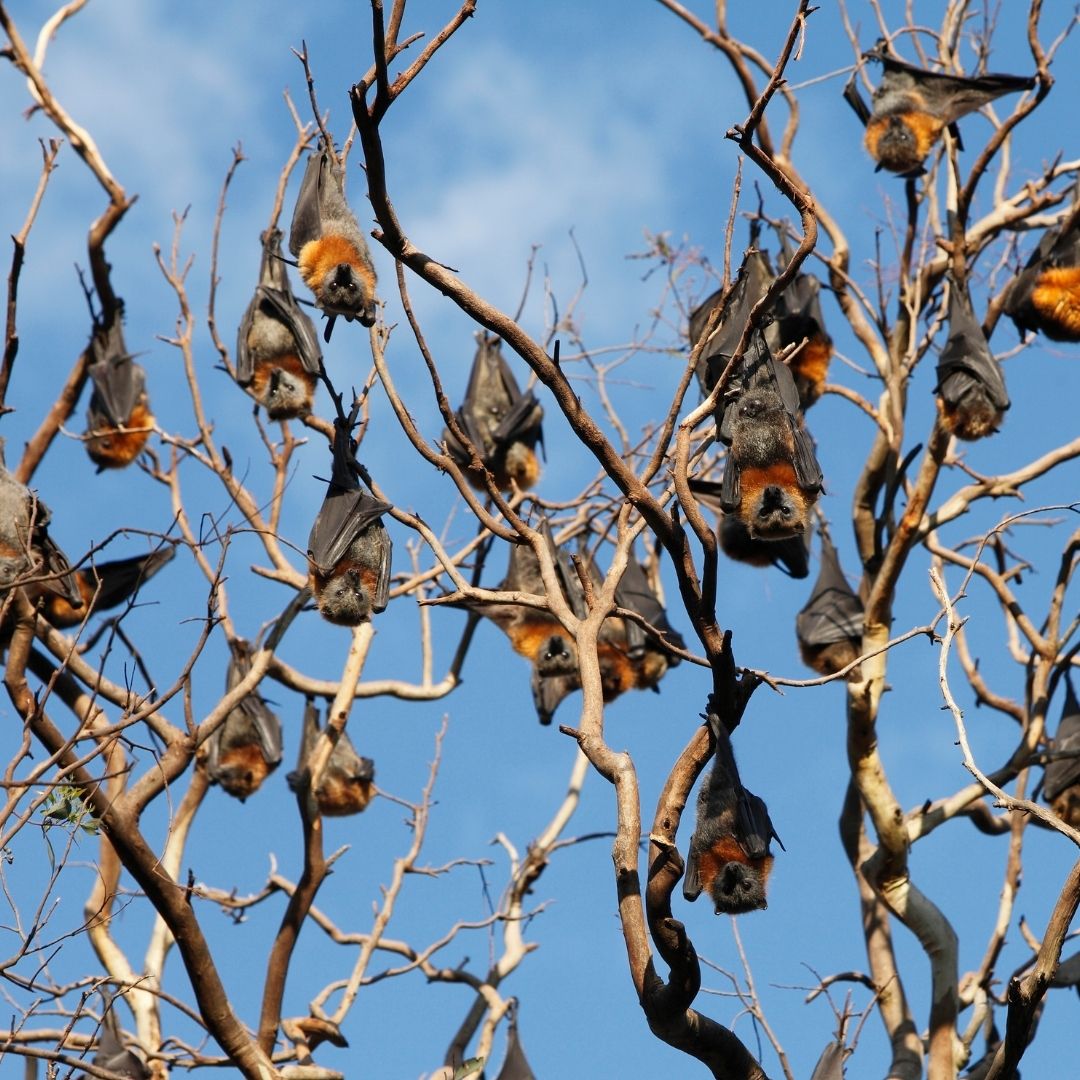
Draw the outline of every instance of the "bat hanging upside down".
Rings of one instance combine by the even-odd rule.
[[[375,767],[373,761],[358,754],[346,731],[342,731],[319,778],[314,794],[320,813],[325,816],[346,816],[359,813],[366,809],[374,794]],[[309,699],[305,706],[302,743],[296,771],[288,773],[287,780],[291,789],[299,793],[309,781],[309,759],[321,733],[319,712],[313,701]]]

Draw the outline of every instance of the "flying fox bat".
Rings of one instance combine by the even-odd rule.
[[[704,889],[713,901],[716,913],[740,914],[767,907],[767,883],[773,860],[769,844],[774,837],[783,849],[772,824],[764,801],[744,788],[740,780],[728,731],[714,714],[706,719],[716,739],[714,764],[699,793],[695,828],[690,843],[683,889],[684,897],[692,903]]]
[[[936,393],[939,412],[943,423],[952,434],[961,439],[971,441],[990,435],[998,429],[1010,404],[1001,367],[991,351],[981,327],[975,317],[966,288],[952,281],[950,285],[949,314],[949,336],[938,360]]]
[[[844,1043],[834,1040],[826,1046],[819,1059],[810,1080],[844,1080],[844,1063],[847,1053]]]
[[[74,578],[83,604],[77,609],[62,595],[50,594],[45,597],[43,611],[45,618],[57,628],[66,628],[77,625],[86,617],[91,605],[95,611],[109,610],[123,603],[175,556],[175,548],[167,546],[145,555],[107,562],[74,572]]]
[[[1042,795],[1057,815],[1074,828],[1080,828],[1080,705],[1074,693],[1071,681],[1066,677],[1066,695],[1061,718],[1051,748],[1056,755],[1070,753],[1077,756],[1052,758],[1045,767]]]
[[[530,489],[539,478],[540,468],[535,449],[537,443],[543,444],[542,423],[543,409],[532,390],[522,393],[501,351],[501,339],[479,334],[477,348],[463,404],[456,414],[457,421],[472,442],[499,490],[508,491],[514,483],[522,490]],[[469,469],[471,457],[465,446],[448,431],[443,434],[450,454],[463,470],[471,486],[486,491],[483,476]]]
[[[1025,267],[1010,286],[1004,309],[1013,320],[1022,336],[1027,331],[1041,332],[1053,341],[1080,342],[1080,205],[1077,205],[1068,219],[1059,227],[1046,232]]]
[[[754,539],[779,540],[804,534],[810,527],[809,512],[822,490],[823,479],[812,441],[803,424],[798,394],[790,369],[775,360],[760,330],[756,330],[734,377],[728,397],[716,405],[717,438],[729,447],[721,488],[721,504],[725,513],[735,515]]]
[[[18,481],[0,463],[0,603],[10,588],[26,582],[28,594],[33,601],[55,594],[73,609],[82,608],[83,600],[76,579],[64,554],[48,535],[51,512],[32,490]],[[27,581],[42,577],[49,580]]]
[[[282,761],[282,731],[279,718],[268,706],[257,691],[253,691],[238,703],[208,741],[207,773],[211,783],[219,783],[228,794],[243,801],[257,791],[265,779]],[[227,670],[226,691],[233,689],[247,674],[251,665],[247,649],[236,644]]]
[[[659,682],[670,668],[680,663],[680,658],[667,651],[641,626],[630,620],[622,620],[624,631],[624,645],[616,641],[601,641],[599,646],[602,676],[604,671],[605,652],[611,654],[611,667],[620,673],[628,665],[625,689],[649,689],[659,693]],[[624,573],[616,588],[614,598],[617,605],[626,610],[635,612],[663,634],[667,641],[679,648],[685,647],[684,639],[670,624],[665,610],[649,581],[644,568],[631,550]]]
[[[832,675],[860,657],[863,630],[863,604],[849,585],[843,573],[836,550],[827,534],[821,531],[821,560],[818,578],[807,602],[796,617],[796,634],[801,657],[806,664],[821,675]],[[858,678],[858,669],[853,669],[849,677]]]
[[[282,420],[297,417],[310,411],[322,359],[316,330],[312,321],[300,308],[291,290],[281,251],[282,232],[275,228],[263,233],[262,240],[263,249],[259,282],[238,329],[236,378],[239,385],[265,409],[271,420]]]
[[[350,437],[351,416],[347,422],[335,422],[332,474],[325,499],[312,527],[308,543],[308,562],[311,585],[320,612],[329,622],[356,627],[387,607],[391,563],[392,543],[380,517],[392,507],[362,490],[359,483]]]
[[[691,477],[689,483],[690,489],[700,503],[710,509],[718,517],[718,532],[721,548],[729,558],[758,567],[776,566],[785,574],[795,579],[805,579],[809,573],[807,542],[810,533],[779,540],[755,539],[738,517],[724,513],[721,504],[721,483]]]
[[[357,319],[366,327],[375,323],[375,273],[365,238],[345,199],[343,169],[325,145],[309,158],[296,203],[290,231],[289,250],[297,259],[301,276],[314,295],[316,305],[330,317],[324,335],[328,341],[335,317],[341,315],[350,321]]]
[[[345,816],[360,813],[368,806],[374,793],[375,762],[358,754],[347,733],[342,731],[323,770],[314,794],[322,816]],[[288,773],[287,780],[293,791],[301,791],[309,780],[308,761],[321,733],[319,711],[312,700],[308,699],[305,705],[302,742],[296,771]]]
[[[507,1037],[506,1054],[496,1080],[536,1080],[535,1075],[528,1062],[522,1047],[518,1030],[516,1010],[511,1012]]]
[[[882,80],[872,94],[872,110],[868,108],[858,88],[856,70],[845,87],[844,96],[865,126],[865,146],[880,168],[905,176],[919,175],[923,170],[923,162],[947,126],[1003,95],[1033,89],[1035,78],[990,74],[975,78],[959,77],[925,70],[900,59],[892,53],[886,41],[882,39],[862,57],[879,61],[883,68]]]
[[[141,1059],[132,1051],[125,1048],[121,1039],[120,1027],[115,1014],[112,995],[103,995],[106,999],[101,1031],[98,1040],[98,1048],[92,1060],[93,1064],[129,1080],[149,1080],[150,1072]]]
[[[122,468],[134,461],[146,445],[154,422],[146,389],[145,370],[132,359],[125,346],[120,313],[116,312],[107,326],[96,326],[93,333],[88,373],[93,385],[87,416],[86,451],[100,472],[109,468]]]
[[[756,231],[751,231],[751,245],[744,254],[743,260],[724,306],[717,329],[700,354],[696,370],[703,394],[708,395],[735,352],[753,307],[765,293],[776,277],[767,253],[756,248]],[[697,345],[704,332],[713,309],[722,297],[723,290],[716,290],[691,313],[689,324],[689,340],[692,348]]]
[[[791,345],[802,344],[788,359],[803,411],[811,407],[821,396],[833,352],[833,342],[826,331],[820,300],[820,283],[815,276],[799,271],[777,299],[775,323],[765,331],[768,341],[770,330],[775,330],[776,340],[768,342],[774,352]],[[786,233],[782,228],[777,228],[784,263],[781,270],[790,262],[794,254]]]

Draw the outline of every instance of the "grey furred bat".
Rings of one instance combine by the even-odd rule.
[[[716,913],[741,914],[767,907],[767,883],[772,864],[771,839],[779,841],[764,801],[742,786],[728,732],[717,716],[709,715],[707,722],[715,737],[715,755],[713,767],[703,782],[698,797],[695,827],[690,843],[683,886],[684,897],[692,902],[705,890],[713,901]]]
[[[937,364],[937,382],[938,408],[943,423],[952,434],[961,439],[971,441],[990,435],[998,429],[1010,404],[1001,365],[993,355],[981,327],[975,317],[967,288],[952,280],[950,284],[948,337]]]
[[[1075,695],[1071,680],[1066,675],[1066,693],[1061,717],[1051,745],[1052,752],[1059,755],[1070,754],[1075,756],[1052,757],[1045,767],[1042,795],[1057,815],[1074,828],[1080,828],[1080,704]]]
[[[263,407],[272,421],[293,418],[310,411],[322,358],[316,329],[311,319],[301,309],[292,292],[281,251],[282,233],[274,227],[263,234],[259,283],[238,328],[236,365],[236,382]]]
[[[477,335],[478,343],[463,404],[455,413],[458,424],[472,442],[499,490],[508,491],[513,483],[523,490],[531,488],[539,479],[540,467],[534,447],[543,443],[542,423],[543,409],[532,390],[522,393],[510,367],[502,354],[500,339],[482,333]],[[443,433],[449,452],[474,488],[485,490],[483,477],[468,469],[471,457],[463,444],[448,430]]]
[[[360,813],[368,806],[374,793],[375,766],[372,760],[358,754],[346,731],[342,731],[323,770],[313,794],[323,816],[345,816]],[[309,757],[321,733],[319,711],[310,697],[305,704],[302,742],[296,770],[287,774],[287,782],[294,791],[300,791],[309,780],[307,773]]]
[[[230,795],[243,801],[255,792],[282,760],[282,732],[280,720],[257,691],[252,691],[232,709],[223,723],[208,740],[207,774],[212,783],[218,783]],[[226,691],[233,689],[250,671],[251,662],[247,649],[239,643],[234,646],[226,678]]]
[[[339,625],[356,626],[370,619],[371,614],[383,611],[387,605],[391,568],[392,542],[381,518],[392,506],[361,489],[350,438],[351,418],[335,423],[332,473],[325,498],[310,532],[307,551],[310,582],[320,613],[328,620]]]
[[[903,61],[893,53],[883,38],[863,58],[879,61],[883,68],[882,78],[872,97],[872,110],[863,100],[857,84],[858,71],[854,72],[844,91],[844,96],[866,128],[864,145],[880,167],[907,177],[918,175],[923,171],[923,162],[946,127],[1003,95],[1034,88],[1035,78],[993,74],[971,78],[932,72]]]
[[[366,240],[345,198],[343,169],[324,145],[309,158],[296,203],[289,238],[289,249],[297,259],[301,276],[314,295],[316,306],[330,317],[324,335],[329,340],[335,316],[341,315],[350,321],[357,319],[365,326],[373,326],[376,317],[375,298],[376,276]]]
[[[822,675],[833,675],[859,657],[863,633],[863,604],[848,583],[840,564],[838,555],[827,533],[821,532],[821,560],[818,578],[808,600],[796,617],[796,634],[801,657],[807,665]],[[848,676],[854,680],[860,676],[857,668]]]

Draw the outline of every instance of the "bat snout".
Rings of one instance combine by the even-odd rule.
[[[763,884],[758,874],[750,868],[738,862],[726,863],[713,881],[711,891],[716,913],[739,914],[761,909],[767,907]]]
[[[765,540],[778,540],[797,536],[805,532],[805,523],[801,510],[787,490],[779,485],[773,484],[763,488],[754,515],[752,537]]]
[[[576,655],[566,638],[558,634],[551,634],[542,644],[536,655],[536,663],[537,669],[542,676],[563,675],[575,673],[577,669]]]

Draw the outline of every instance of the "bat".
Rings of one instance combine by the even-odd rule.
[[[713,901],[716,913],[741,914],[767,907],[767,884],[772,865],[771,840],[775,838],[783,849],[773,826],[764,801],[744,788],[740,780],[729,735],[717,716],[711,715],[706,719],[716,739],[714,764],[699,793],[695,828],[690,842],[683,888],[684,897],[693,903],[704,889]]]
[[[602,674],[606,652],[611,652],[615,670],[622,670],[623,662],[618,654],[624,652],[630,670],[626,688],[647,689],[659,692],[658,684],[669,668],[680,664],[680,658],[665,650],[659,642],[641,626],[629,620],[622,620],[624,644],[601,641],[599,646]],[[685,646],[684,638],[670,625],[665,610],[650,583],[644,568],[631,550],[624,574],[615,590],[615,602],[620,608],[638,613],[652,626],[661,631],[669,642],[680,649]]]
[[[844,1080],[844,1063],[847,1053],[844,1043],[834,1040],[826,1046],[819,1059],[810,1080]]]
[[[375,769],[373,760],[359,756],[347,733],[342,730],[323,770],[314,794],[322,816],[345,816],[360,813],[368,806],[374,794]],[[312,699],[308,699],[304,711],[302,743],[296,770],[286,776],[291,789],[300,793],[309,781],[308,760],[321,733],[319,712]]]
[[[344,170],[328,147],[322,145],[309,158],[298,196],[291,225],[288,249],[296,257],[302,279],[314,295],[316,306],[330,317],[325,333],[328,341],[335,316],[341,315],[350,321],[357,319],[368,328],[375,323],[375,273],[366,240],[344,196]]]
[[[243,802],[258,790],[265,779],[282,761],[282,730],[280,720],[257,691],[252,691],[231,710],[224,722],[208,740],[207,773],[211,783],[219,783],[227,793]],[[226,691],[233,689],[250,671],[250,659],[246,649],[238,644],[233,649],[226,677]]]
[[[775,323],[765,331],[768,341],[770,328],[775,330],[776,340],[768,342],[774,352],[792,345],[801,345],[787,360],[798,391],[801,407],[804,412],[820,399],[833,352],[833,342],[826,331],[820,300],[820,282],[812,275],[799,272],[777,299]],[[794,254],[786,233],[782,228],[777,229],[785,268]]]
[[[973,441],[994,433],[999,427],[1010,404],[1001,365],[992,354],[982,328],[976,320],[966,288],[953,281],[950,286],[949,309],[949,336],[938,360],[936,393],[939,414],[944,425],[957,438]]]
[[[33,602],[53,594],[60,597],[73,609],[83,607],[83,600],[76,579],[64,554],[48,535],[51,512],[32,490],[18,481],[0,463],[0,603],[11,588],[27,582],[27,593]],[[26,582],[29,579],[48,576],[48,580]]]
[[[145,369],[133,361],[124,344],[120,312],[116,312],[107,326],[95,326],[90,347],[91,357],[88,372],[93,388],[87,414],[86,451],[99,472],[111,468],[123,468],[135,460],[146,445],[154,424],[146,388]]]
[[[535,485],[540,475],[540,466],[535,450],[537,443],[543,444],[542,421],[543,409],[532,390],[521,392],[510,368],[502,355],[500,339],[480,334],[464,401],[456,413],[457,421],[478,451],[485,469],[492,474],[496,487],[501,491],[510,491],[513,484],[524,491]],[[471,456],[466,447],[447,430],[444,435],[449,453],[463,470],[470,484],[478,490],[486,490],[483,475],[469,469]]]
[[[1011,317],[1023,337],[1026,331],[1041,332],[1053,341],[1080,342],[1080,205],[1062,225],[1046,232],[1025,267],[1010,286],[1004,307],[1005,313]]]
[[[721,483],[690,477],[688,485],[698,501],[716,514],[718,519],[718,532],[721,548],[729,558],[758,567],[776,566],[785,574],[795,579],[805,579],[809,573],[807,542],[810,533],[779,540],[755,539],[738,517],[724,513],[720,505]]]
[[[825,531],[821,532],[821,560],[818,578],[807,602],[796,616],[796,635],[801,656],[805,664],[822,675],[832,675],[857,659],[861,652],[864,610],[862,602],[849,585],[843,573],[836,550]],[[853,669],[848,678],[859,678],[858,669]]]
[[[307,551],[310,583],[320,612],[329,622],[356,627],[387,607],[391,565],[392,543],[380,517],[392,507],[361,489],[349,434],[356,414],[344,423],[339,419],[335,424],[332,473],[326,496],[310,532]]]
[[[236,380],[239,385],[265,409],[271,420],[290,419],[310,412],[322,360],[316,329],[312,321],[300,308],[291,290],[281,250],[282,233],[276,228],[263,233],[259,283],[241,321],[238,332]]]
[[[1075,696],[1071,681],[1066,676],[1066,695],[1061,718],[1051,746],[1054,755],[1069,753],[1076,755],[1071,757],[1052,756],[1045,768],[1043,783],[1043,797],[1059,817],[1073,828],[1080,828],[1080,704]]]
[[[755,247],[756,233],[751,230],[751,245],[744,254],[743,260],[726,302],[717,328],[712,338],[703,349],[697,364],[697,375],[704,395],[709,394],[736,350],[752,309],[765,293],[776,276],[766,253]],[[689,323],[689,337],[691,348],[695,347],[704,333],[712,310],[721,299],[724,290],[717,290],[691,313]]]
[[[728,397],[718,403],[716,411],[717,438],[729,447],[721,485],[721,506],[726,514],[734,514],[754,539],[779,540],[804,534],[810,527],[809,512],[823,488],[823,478],[812,441],[803,423],[798,393],[790,369],[775,360],[760,330],[756,330],[732,382]]]
[[[77,610],[64,595],[53,593],[44,598],[43,615],[54,627],[67,628],[80,624],[87,616],[91,607],[96,611],[109,610],[128,600],[153,576],[175,556],[175,548],[168,545],[146,555],[107,562],[74,572],[74,578],[82,603]]]
[[[844,96],[865,126],[865,146],[879,167],[904,176],[918,176],[923,170],[923,162],[946,128],[959,119],[1003,95],[1032,89],[1036,83],[1035,78],[993,74],[972,78],[948,75],[929,71],[908,63],[893,54],[885,40],[881,40],[862,57],[880,62],[883,69],[882,80],[872,95],[872,109],[867,107],[858,88],[856,70],[845,87]]]
[[[120,1029],[113,1007],[113,999],[111,995],[106,997],[106,1005],[102,1023],[102,1027],[98,1040],[98,1048],[92,1060],[92,1064],[108,1070],[117,1075],[132,1080],[149,1080],[151,1073],[140,1058],[132,1051],[125,1048],[121,1039]]]
[[[524,1053],[519,1036],[518,1029],[516,1010],[511,1011],[507,1039],[506,1054],[496,1080],[537,1080],[530,1066]]]

